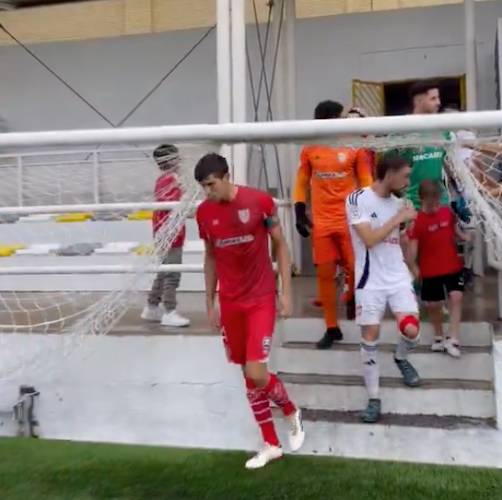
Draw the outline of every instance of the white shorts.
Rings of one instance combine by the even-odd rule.
[[[379,325],[385,313],[387,303],[394,314],[403,313],[418,314],[418,307],[415,293],[409,285],[404,287],[390,290],[373,290],[357,289],[355,293],[356,309],[356,324],[361,326],[370,325]]]

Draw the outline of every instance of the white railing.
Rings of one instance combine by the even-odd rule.
[[[142,265],[121,265],[105,264],[103,265],[70,265],[32,266],[22,266],[0,267],[0,275],[46,275],[69,274],[133,274],[139,271],[146,273],[169,272],[178,272],[199,273],[203,272],[203,264],[172,264],[150,265],[140,266]]]
[[[152,189],[158,170],[151,156],[152,149],[130,148],[110,149],[102,147],[98,149],[88,150],[33,151],[0,155],[0,182],[7,186],[0,202],[4,205],[10,201],[12,206],[0,206],[0,215],[12,215],[23,216],[39,214],[50,214],[131,212],[143,210],[171,210],[179,206],[179,202],[158,202],[150,201]],[[149,274],[160,272],[203,273],[203,264],[142,264],[140,259],[134,264],[22,265],[0,267],[0,276],[33,275],[102,275],[133,274],[140,271]],[[40,186],[45,184],[56,204],[34,205],[40,194]],[[285,226],[290,226],[287,210],[290,204],[282,200],[275,200],[278,207],[281,220]],[[139,199],[144,201],[131,202],[103,203],[100,199],[112,199],[121,194],[129,199]],[[134,183],[128,185],[130,189],[124,190],[123,177],[128,170],[134,174]],[[14,197],[8,182],[15,170],[16,192]],[[62,197],[89,201],[93,203],[62,203]],[[77,168],[80,178],[74,179],[72,175],[72,168]],[[82,184],[87,188],[92,185],[92,191],[82,190]],[[189,161],[187,167],[191,169],[194,162]],[[114,178],[115,182],[110,184],[110,178]],[[33,182],[35,189],[30,186]],[[82,177],[86,182],[82,183]]]
[[[132,201],[153,202],[152,192],[154,183],[159,171],[152,158],[152,148],[138,148],[76,150],[21,152],[9,154],[0,154],[0,206],[15,206],[58,205],[124,202]],[[191,174],[194,165],[202,155],[214,149],[203,145],[182,145],[181,150],[183,172]],[[268,177],[272,177],[272,184],[278,184],[279,180],[274,178],[273,172],[268,172]]]
[[[153,274],[160,272],[203,273],[203,264],[172,264],[148,265],[142,266],[134,265],[121,265],[105,264],[103,265],[66,265],[44,266],[22,266],[0,267],[0,276],[5,275],[48,275],[69,274],[73,275],[78,274],[133,274],[139,272]],[[277,265],[274,263],[273,268],[277,270]]]
[[[89,213],[109,212],[118,211],[126,211],[130,212],[144,210],[171,210],[177,207],[181,202],[144,202],[85,204],[57,205],[46,205],[19,207],[15,206],[7,207],[0,207],[0,215],[20,215],[43,214]],[[290,207],[289,201],[275,199],[275,202],[278,207]]]
[[[152,148],[143,149],[139,148],[76,150],[24,152],[0,155],[0,194],[0,204],[5,206],[15,204],[19,206],[39,204],[40,198],[59,205],[65,202],[90,203],[98,203],[112,200],[121,201],[121,191],[124,186],[123,180],[126,179],[128,195],[141,201],[152,201],[151,191],[158,170],[151,156]]]

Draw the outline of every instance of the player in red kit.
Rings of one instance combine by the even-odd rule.
[[[267,366],[276,316],[276,290],[275,277],[269,250],[269,236],[272,241],[277,258],[283,292],[279,296],[280,313],[284,316],[291,315],[291,263],[288,248],[281,229],[273,199],[267,193],[248,187],[235,185],[230,182],[228,165],[225,158],[212,152],[200,159],[195,168],[195,178],[203,187],[207,197],[197,210],[197,221],[201,237],[205,243],[205,258],[204,265],[207,313],[212,326],[221,330],[229,361],[242,366],[249,403],[262,434],[265,444],[262,450],[245,463],[247,469],[259,468],[283,455],[272,418],[270,402],[278,406],[290,425],[289,442],[292,452],[302,447],[305,435],[302,424],[300,410],[292,403],[282,382],[276,375],[269,372]],[[219,315],[215,302],[218,285]]]

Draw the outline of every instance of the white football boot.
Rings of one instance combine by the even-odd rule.
[[[305,438],[305,433],[302,421],[301,411],[298,407],[294,413],[286,417],[286,419],[290,425],[289,438],[289,443],[291,451],[295,452],[299,450],[302,446],[304,442]]]
[[[282,448],[280,446],[276,446],[266,443],[263,449],[261,450],[254,456],[247,461],[245,465],[246,469],[255,469],[262,468],[270,462],[282,458],[283,454]]]

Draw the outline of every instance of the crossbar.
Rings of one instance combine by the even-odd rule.
[[[351,134],[362,135],[468,129],[485,129],[502,128],[502,111],[483,111],[477,112],[381,117],[371,117],[355,120],[307,120],[243,123],[201,124],[166,126],[111,129],[28,132],[16,132],[0,134],[0,147],[10,148],[129,143],[152,143],[165,141],[206,142],[234,144],[239,143],[271,143],[310,142]]]

